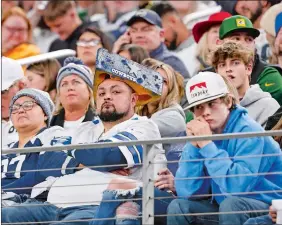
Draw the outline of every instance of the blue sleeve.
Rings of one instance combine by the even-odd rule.
[[[73,169],[67,169],[70,168],[77,167],[78,164],[75,159],[69,156],[64,152],[41,152],[39,155],[38,163],[33,165],[36,167],[31,169],[36,171],[26,172],[20,177],[14,181],[2,187],[5,188],[26,188],[28,189],[14,190],[10,191],[20,194],[30,194],[33,186],[46,180],[47,177],[51,176],[58,177],[67,174],[73,173],[77,170]],[[48,171],[39,171],[46,169]],[[38,154],[37,152],[32,154]],[[49,170],[54,169],[56,170]]]
[[[142,163],[142,157],[143,147],[140,145],[135,145],[133,146],[121,146],[110,148],[99,148],[93,149],[73,150],[71,155],[80,163],[86,166],[114,165],[115,164],[126,164],[131,167],[138,163]],[[106,140],[100,141],[98,142],[116,142],[136,140],[138,139],[132,134],[128,132],[121,132]],[[118,167],[100,168],[94,170],[105,171],[109,171],[117,169],[124,168],[124,166],[116,166]]]
[[[40,180],[38,183],[41,182],[50,176],[57,177],[62,176],[67,174],[71,174],[75,172],[76,168],[79,164],[74,158],[67,155],[67,153],[66,153],[62,151],[58,152],[41,152],[39,157],[38,168],[42,170],[47,169],[55,169],[57,170],[39,171],[38,171],[37,175],[37,179]]]
[[[212,178],[214,182],[218,185],[222,192],[230,193],[235,192],[247,192],[252,190],[254,185],[257,183],[258,175],[250,176],[243,176],[249,174],[254,174],[262,172],[268,172],[272,164],[268,162],[268,158],[256,157],[240,158],[236,158],[236,156],[242,156],[259,155],[264,154],[265,143],[263,137],[256,137],[254,138],[243,138],[230,140],[228,147],[230,152],[234,152],[234,158],[230,159],[230,156],[227,149],[220,149],[212,142],[208,144],[200,150],[200,154],[205,158],[210,158],[214,159],[221,158],[228,158],[223,160],[205,160],[205,165],[207,170],[211,177],[218,176],[224,176],[221,178]],[[225,177],[230,175],[236,175],[233,177]],[[242,176],[236,176],[238,175],[244,175]]]
[[[26,173],[25,175],[11,183],[8,184],[4,186],[2,186],[2,190],[3,188],[5,192],[6,187],[7,188],[12,190],[7,190],[7,192],[13,192],[17,194],[31,194],[32,188],[34,186],[37,184],[36,179],[36,172],[28,172],[30,173]],[[17,189],[19,188],[25,188],[23,189]],[[16,189],[13,189],[14,188]]]
[[[204,165],[204,161],[197,161],[197,159],[203,159],[199,152],[200,149],[195,147],[189,143],[187,143],[183,150],[181,158],[179,163],[179,167],[176,173],[175,185],[177,194],[180,197],[184,197],[193,198],[192,194],[193,195],[204,194],[208,194],[211,186],[210,179],[194,179],[192,178],[207,176],[206,169]],[[183,162],[180,161],[195,160],[196,161]]]

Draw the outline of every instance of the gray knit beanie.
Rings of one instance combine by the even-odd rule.
[[[31,98],[40,106],[47,117],[47,125],[49,128],[54,109],[54,104],[51,99],[50,96],[47,92],[32,88],[28,88],[24,89],[20,90],[22,91],[17,92],[15,96],[12,99],[10,103],[10,110],[9,112],[11,117],[11,107],[15,102],[15,101],[21,97],[26,96]]]
[[[59,71],[56,80],[56,87],[58,91],[61,82],[64,77],[74,74],[77,75],[86,82],[86,83],[92,90],[93,86],[93,74],[90,68],[84,65],[84,63],[79,59],[75,57],[69,57],[64,60],[64,65]]]

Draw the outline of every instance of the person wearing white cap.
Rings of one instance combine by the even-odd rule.
[[[24,77],[24,72],[20,64],[15,60],[2,56],[2,75],[1,98],[1,108],[2,130],[2,148],[6,148],[8,144],[14,141],[18,141],[18,135],[16,130],[9,119],[9,105],[12,98],[24,85],[23,81]]]
[[[184,147],[175,179],[175,186],[177,195],[182,197],[182,199],[173,200],[168,207],[168,212],[171,216],[167,218],[168,225],[187,224],[217,224],[221,225],[226,224],[242,224],[250,218],[262,215],[258,210],[268,210],[270,204],[273,199],[282,199],[282,194],[277,191],[282,189],[282,177],[281,173],[282,163],[282,156],[272,157],[249,157],[253,155],[276,154],[282,153],[279,146],[271,137],[256,137],[254,138],[241,138],[211,141],[209,140],[188,142]],[[215,134],[222,134],[248,132],[260,132],[264,131],[261,126],[248,116],[246,109],[235,103],[235,98],[231,92],[228,81],[223,79],[220,75],[212,72],[202,72],[190,79],[186,86],[186,93],[189,107],[195,114],[195,119],[187,123],[187,127],[186,131],[188,136],[203,136]],[[210,213],[219,212],[217,215],[187,216],[179,216],[179,214],[202,213]],[[256,173],[272,173],[273,175],[257,176]],[[255,211],[251,213],[233,213],[233,211]],[[270,193],[260,193],[269,190],[274,191]],[[251,192],[257,192],[257,194],[248,194]]]

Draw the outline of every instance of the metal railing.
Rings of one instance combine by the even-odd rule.
[[[29,57],[23,58],[24,59],[19,59],[17,60],[22,66],[27,65],[44,61],[50,59],[57,59],[70,56],[75,56],[77,52],[71,49],[65,49],[63,50],[59,50],[51,52],[41,54]]]
[[[162,217],[173,216],[168,214],[160,215],[154,215],[154,200],[158,199],[181,198],[186,196],[154,197],[154,178],[151,171],[154,171],[154,165],[162,163],[168,163],[191,162],[206,160],[219,160],[236,159],[262,157],[275,157],[282,156],[282,153],[269,154],[253,155],[240,156],[220,158],[213,158],[197,159],[178,161],[173,161],[153,162],[153,159],[149,158],[149,152],[152,146],[153,145],[158,143],[165,144],[169,144],[184,143],[193,141],[214,140],[224,140],[236,138],[246,138],[270,136],[282,136],[282,130],[277,131],[271,131],[253,132],[243,133],[221,134],[204,136],[188,137],[181,137],[138,141],[118,142],[112,143],[108,142],[89,144],[59,146],[47,147],[44,148],[40,147],[29,148],[7,149],[2,150],[2,154],[30,153],[46,151],[45,152],[53,151],[72,150],[92,149],[95,151],[96,148],[107,148],[121,146],[143,145],[143,163],[138,164],[138,166],[142,166],[142,177],[143,187],[142,198],[133,200],[142,200],[142,216],[137,218],[142,218],[142,224],[154,224],[154,217]],[[282,174],[282,167],[281,172],[265,173],[258,173],[242,174],[219,176],[193,177],[178,179],[178,180],[201,179],[209,179],[223,177],[250,176],[260,176]],[[282,190],[264,190],[266,191],[254,192],[241,192],[235,193],[213,194],[202,194],[194,195],[191,197],[208,197],[232,195],[241,195],[265,193],[280,193]],[[213,215],[226,214],[247,213],[250,211],[239,211],[237,212],[220,212],[214,213],[214,212],[186,214],[180,214],[187,216]],[[77,220],[77,222],[82,221],[109,220],[114,220],[117,218],[93,219],[86,220]],[[31,223],[26,222],[22,223],[12,223],[15,224],[31,224],[46,223],[44,222],[33,222]],[[91,166],[87,168],[109,167],[109,165],[105,166]],[[257,210],[249,212],[268,212],[268,210]],[[41,170],[39,171],[58,170],[58,168],[54,168],[50,169]],[[111,200],[108,202],[119,201],[123,201],[126,199],[120,199],[116,200]],[[31,189],[34,187],[23,187],[23,189]],[[38,171],[36,170],[28,170],[27,172]],[[2,189],[8,191],[12,189]],[[18,171],[9,171],[13,173]],[[37,206],[37,204],[33,204],[32,206]],[[120,165],[124,167],[128,165]],[[98,185],[96,184],[88,184],[91,185]],[[55,187],[57,188],[64,188],[63,187]],[[116,164],[111,166],[117,166]],[[72,167],[67,169],[73,169]],[[13,188],[14,191],[17,188]],[[19,204],[18,207],[22,207]],[[7,222],[2,224],[8,224]],[[94,202],[89,202],[90,204]]]

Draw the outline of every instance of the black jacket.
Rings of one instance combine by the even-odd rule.
[[[266,125],[265,130],[271,130],[278,122],[282,116],[282,105],[273,115],[268,118]]]
[[[50,126],[57,126],[55,125],[59,126],[64,127],[65,114],[65,110],[63,108],[58,115],[53,116],[53,118],[52,118]],[[85,117],[83,121],[82,122],[92,121],[95,115],[94,111],[92,111],[94,110],[89,108],[85,115]]]

